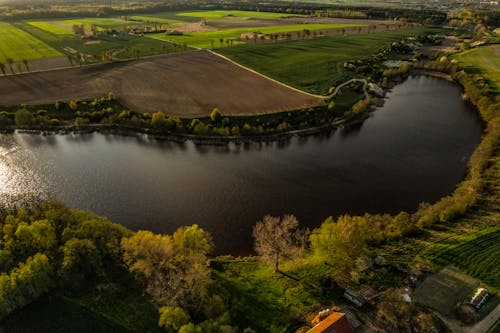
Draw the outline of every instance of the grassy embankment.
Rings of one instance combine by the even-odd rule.
[[[382,32],[370,34],[320,37],[312,40],[301,40],[255,45],[242,45],[217,49],[218,52],[242,64],[280,81],[300,89],[319,94],[326,94],[332,85],[342,83],[356,74],[351,70],[344,68],[344,62],[359,59],[364,60],[390,44],[408,36],[424,33],[432,33],[438,31],[430,28],[413,28],[398,31]]]
[[[479,74],[485,77],[496,93],[500,93],[500,44],[491,45],[483,46],[467,50],[455,55],[454,57],[467,72]]]
[[[5,64],[10,57],[13,61],[30,60],[62,56],[63,54],[59,51],[28,33],[8,23],[0,22],[0,62]]]

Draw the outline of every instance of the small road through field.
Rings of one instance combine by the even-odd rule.
[[[366,79],[360,79],[354,78],[347,81],[341,84],[335,88],[334,92],[328,95],[323,95],[313,94],[299,89],[288,85],[280,81],[274,79],[268,76],[256,71],[237,62],[225,56],[211,50],[207,49],[210,53],[232,63],[233,64],[253,73],[283,86],[293,90],[307,95],[313,97],[321,99],[327,99],[331,98],[335,96],[339,93],[341,88],[353,82],[363,82],[363,89],[366,97],[368,97],[368,93],[366,87],[368,83]]]

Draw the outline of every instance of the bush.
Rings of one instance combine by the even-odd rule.
[[[31,112],[26,109],[19,109],[15,114],[15,122],[18,127],[27,127],[32,126],[35,122],[35,118]]]

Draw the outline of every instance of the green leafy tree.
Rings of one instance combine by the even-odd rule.
[[[365,232],[364,231],[365,220],[361,217],[352,217],[348,215],[338,217],[336,223],[331,216],[325,220],[319,228],[312,231],[310,238],[311,248],[318,259],[328,261],[342,270],[349,270],[354,263],[354,260],[364,252],[366,248]]]
[[[166,121],[166,118],[164,113],[162,112],[157,112],[153,114],[151,120],[151,126],[155,128],[161,128],[165,125]]]
[[[210,272],[207,255],[213,246],[210,235],[196,225],[192,226],[179,228],[172,236],[155,234],[148,231],[140,231],[128,238],[123,239],[122,244],[124,261],[128,266],[130,271],[135,273],[145,284],[146,290],[159,304],[173,306],[180,306],[191,311],[197,311],[202,305],[202,300],[207,297],[207,289],[210,282]]]
[[[179,307],[166,306],[160,308],[159,311],[160,316],[158,324],[168,332],[175,333],[179,331],[181,327],[189,323],[190,322],[190,318],[189,314],[184,311],[183,309]]]
[[[210,114],[210,118],[212,121],[217,122],[222,118],[222,115],[218,108],[214,108],[212,112]]]
[[[91,240],[87,239],[69,239],[62,247],[63,258],[59,274],[61,277],[64,285],[69,287],[72,289],[78,289],[85,285],[86,280],[96,277],[100,272],[102,268],[102,265],[97,248]]]
[[[15,114],[15,122],[18,127],[27,127],[35,124],[35,118],[34,116],[31,112],[26,109],[19,109]]]

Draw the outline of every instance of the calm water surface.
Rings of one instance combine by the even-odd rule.
[[[316,227],[329,215],[371,213],[396,213],[402,210],[415,210],[421,201],[432,202],[452,191],[465,174],[468,159],[480,139],[482,126],[474,112],[461,101],[459,87],[441,79],[421,76],[412,77],[389,93],[386,103],[361,125],[337,130],[327,135],[304,138],[294,138],[287,142],[264,145],[217,147],[198,147],[191,143],[179,144],[154,141],[144,137],[121,137],[97,134],[44,136],[17,134],[0,136],[0,199],[5,201],[16,195],[27,194],[60,199],[72,207],[89,209],[133,229],[148,229],[158,232],[173,232],[178,226],[196,223],[212,233],[219,253],[248,254],[251,250],[251,229],[253,224],[265,214],[295,214],[304,226]]]

